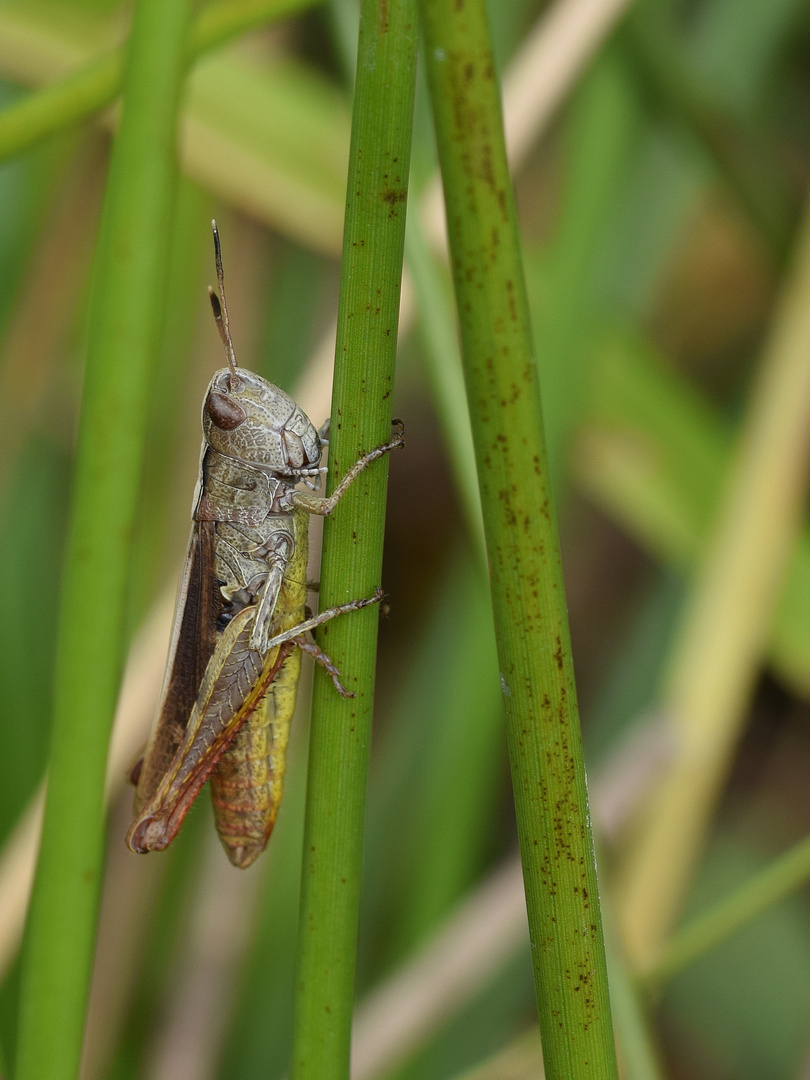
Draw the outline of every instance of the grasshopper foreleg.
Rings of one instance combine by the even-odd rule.
[[[391,423],[395,430],[390,441],[362,455],[342,478],[330,497],[326,498],[296,490],[291,494],[292,502],[312,514],[327,516],[331,514],[342,497],[357,477],[374,461],[395,449],[404,447],[404,426],[401,420],[396,419]]]
[[[250,636],[250,648],[266,655],[270,647],[268,641],[271,622],[287,567],[294,550],[294,541],[292,536],[284,530],[279,530],[271,537],[269,550],[266,559],[269,570],[267,578],[263,586]]]

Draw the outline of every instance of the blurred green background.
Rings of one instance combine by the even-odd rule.
[[[810,166],[810,11],[796,0],[639,0],[610,19],[514,171],[558,511],[605,902],[620,928],[635,837],[670,763],[660,718],[696,578],[725,518],[737,437],[758,405],[760,363],[788,284],[810,299],[810,274],[795,254]],[[418,298],[404,318],[394,412],[407,420],[408,452],[392,457],[383,585],[391,607],[381,629],[358,988],[359,1003],[405,968],[516,848],[494,646],[464,454],[463,400],[456,398],[448,276],[419,209],[435,167],[427,95],[419,82],[408,245]],[[197,62],[189,81],[164,333],[150,404],[150,435],[130,584],[128,628],[133,643],[176,580],[185,546],[198,459],[200,401],[221,354],[204,287],[212,278],[209,220],[216,215],[222,233],[233,331],[239,360],[296,395],[318,425],[327,413],[329,333],[335,317],[357,10],[337,0],[251,34]],[[14,1058],[22,871],[13,847],[15,829],[45,773],[55,621],[85,340],[86,302],[113,118],[103,115],[58,132],[0,166],[0,395],[3,429],[0,463],[0,733],[0,897],[0,1047],[4,1062]],[[306,746],[307,681],[305,674],[285,801],[268,854],[244,876],[230,871],[213,835],[207,799],[200,799],[170,853],[138,860],[122,846],[131,797],[120,768],[111,802],[107,875],[86,1049],[86,1078],[281,1078],[287,1072]],[[741,698],[685,879],[684,922],[737,890],[807,833],[810,822],[810,538],[785,511],[783,558],[759,607],[760,643],[739,682]],[[639,1072],[617,1016],[627,1076],[796,1080],[810,1076],[810,913],[807,891],[785,887],[783,896],[668,979],[650,984],[648,962],[625,937],[626,969],[639,968],[645,1023],[661,1058],[659,1072]],[[464,993],[426,977],[433,1023],[412,1031],[396,1054],[361,1075],[431,1080],[462,1075],[513,1078],[541,1075],[534,1042],[510,1045],[535,1022],[528,942],[519,925],[493,959],[473,953]],[[41,3],[0,4],[0,108],[121,41],[130,11],[110,0]],[[505,75],[550,5],[514,0],[489,5],[499,65]],[[148,722],[156,679],[142,666],[129,694]],[[538,115],[542,105],[527,92],[508,103]],[[798,460],[793,516],[804,506],[802,461]],[[509,923],[500,893],[490,915]],[[405,999],[392,998],[389,1013],[406,1016]]]

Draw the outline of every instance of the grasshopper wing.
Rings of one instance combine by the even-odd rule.
[[[264,658],[249,646],[251,625],[255,615],[255,605],[238,612],[223,632],[209,661],[175,753],[162,774],[154,791],[145,803],[136,807],[136,816],[126,839],[130,848],[138,852],[165,849],[175,836],[191,804],[242,726],[261,701],[294,644],[286,642],[270,650]]]
[[[168,662],[156,716],[143,759],[139,764],[135,805],[136,815],[152,799],[176,754],[181,743],[192,712],[205,671],[214,651],[217,621],[222,604],[214,573],[213,523],[209,522],[194,522],[177,598]]]

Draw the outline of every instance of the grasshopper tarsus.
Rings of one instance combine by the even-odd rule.
[[[307,633],[293,639],[296,646],[304,652],[311,656],[316,663],[323,667],[330,676],[336,690],[343,697],[349,699],[356,697],[355,693],[346,689],[341,682],[341,673],[329,656],[317,644]]]

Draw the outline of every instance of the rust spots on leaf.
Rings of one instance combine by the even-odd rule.
[[[398,206],[405,203],[407,198],[407,187],[401,187],[399,188],[389,188],[382,192],[382,201],[389,206],[389,219],[396,217],[398,214]]]
[[[513,280],[510,279],[506,281],[507,299],[510,319],[514,322],[518,322],[519,320]]]
[[[500,404],[502,408],[506,408],[508,406],[513,405],[521,398],[521,390],[517,385],[513,383],[510,388],[509,396],[500,398]],[[506,352],[509,350],[503,350]]]
[[[485,142],[481,148],[481,159],[480,176],[483,181],[489,188],[494,190],[495,186],[495,178],[493,160],[493,152],[490,142]],[[497,194],[500,206],[501,201],[500,197],[503,193],[499,191]],[[505,222],[508,219],[504,218]]]
[[[564,665],[562,644],[559,635],[556,638],[556,649],[553,656],[559,670],[562,671]]]

